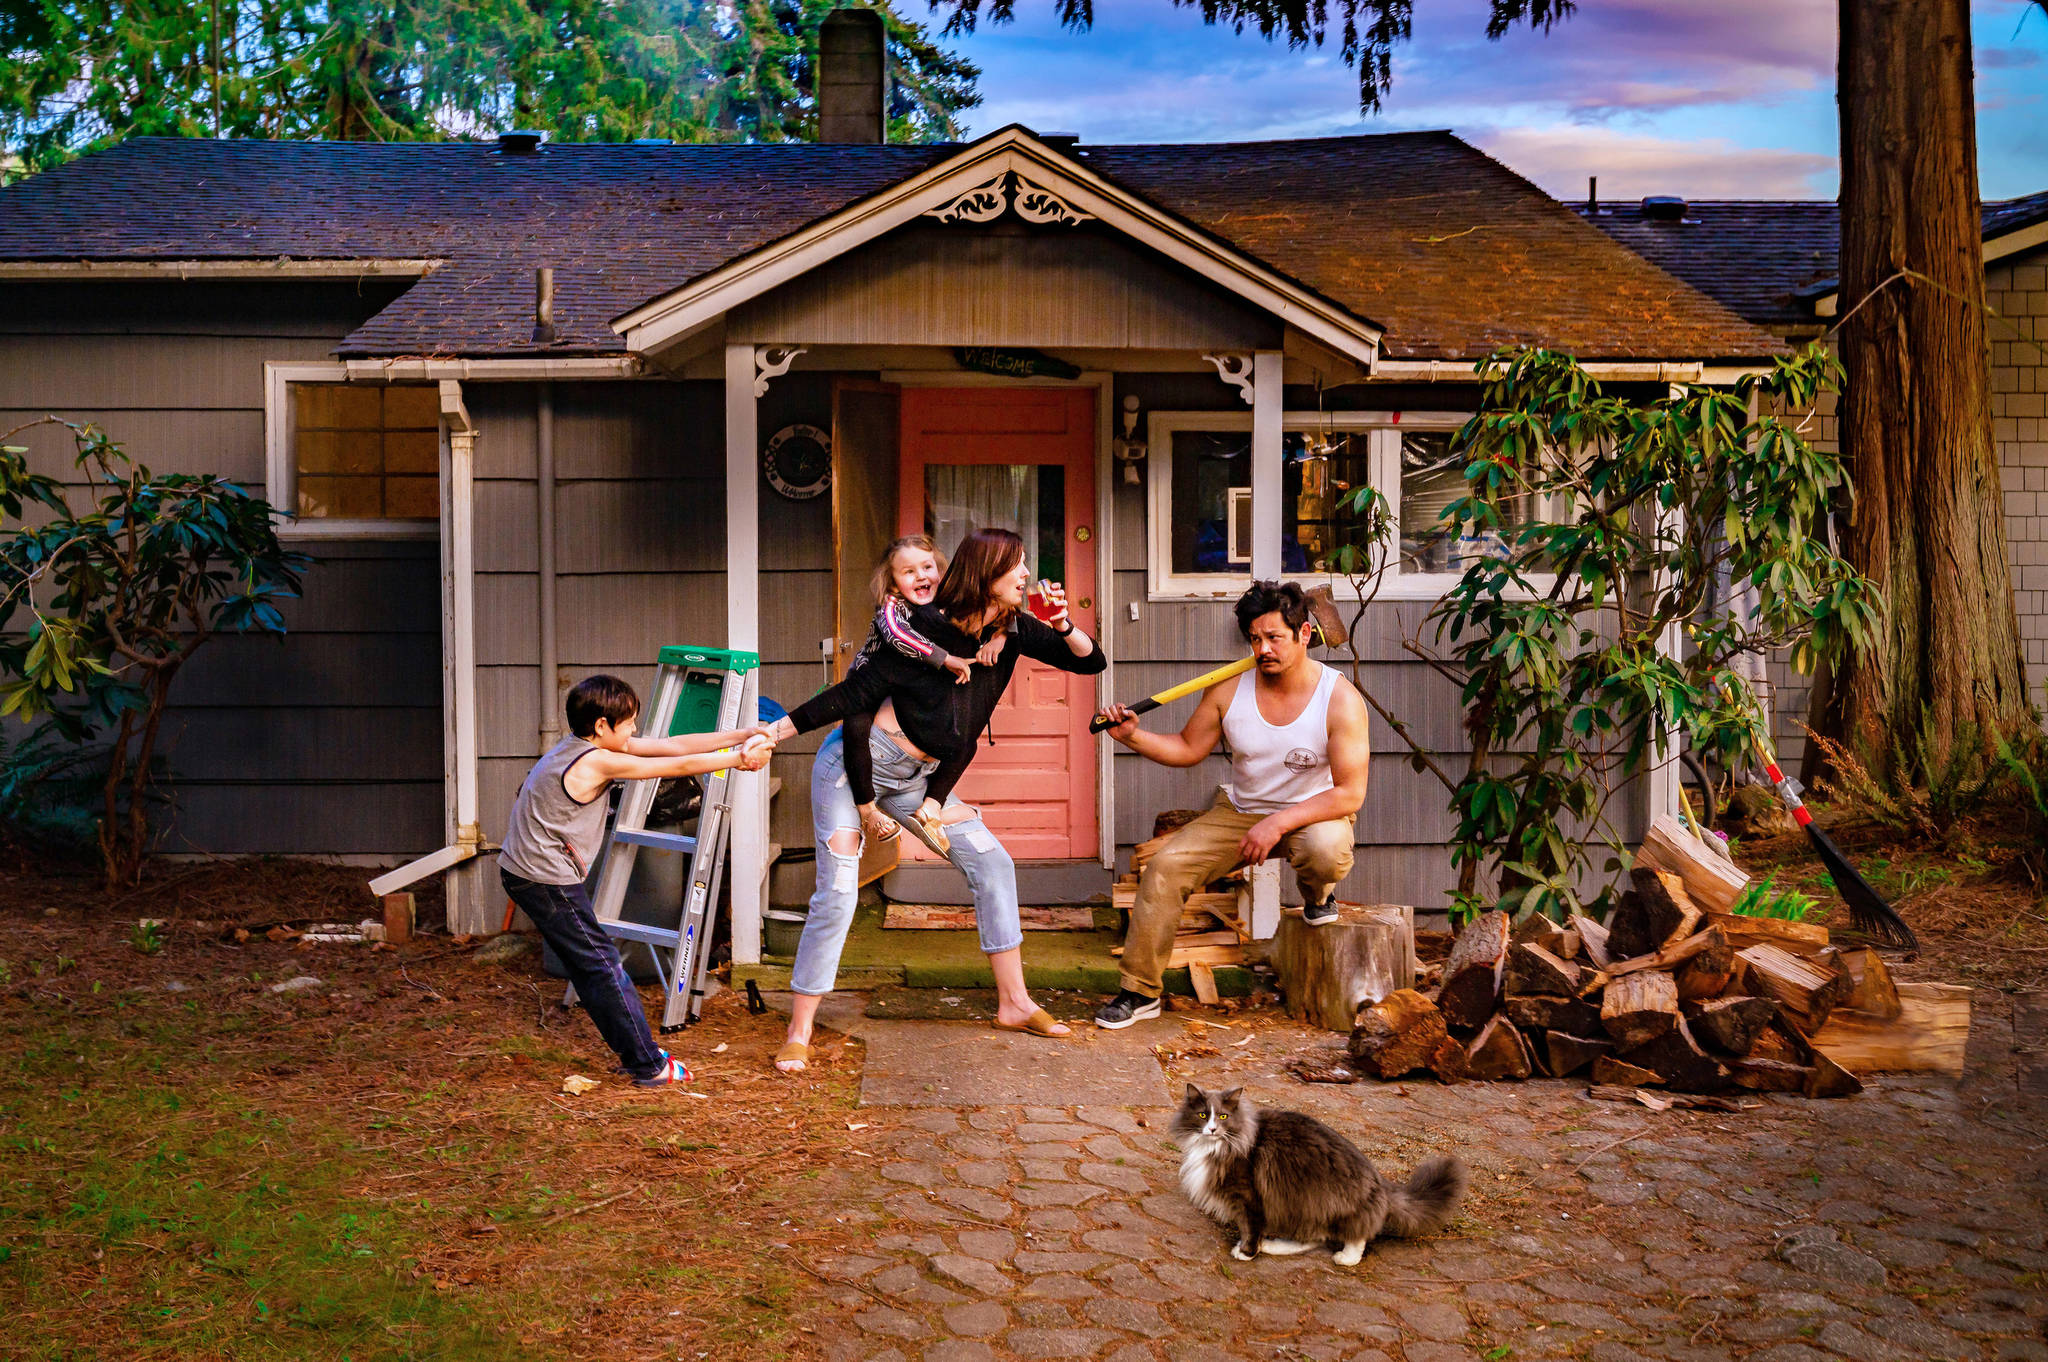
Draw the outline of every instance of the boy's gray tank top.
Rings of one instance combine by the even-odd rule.
[[[516,798],[500,854],[500,864],[523,878],[539,883],[561,885],[582,883],[601,846],[608,805],[603,789],[587,803],[577,803],[566,791],[565,776],[574,763],[598,748],[585,738],[571,736],[562,740],[541,757],[525,779]]]

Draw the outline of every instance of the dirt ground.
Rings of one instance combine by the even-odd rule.
[[[1844,1102],[1762,1101],[1740,1112],[1659,1112],[1587,1100],[1583,1084],[1303,1086],[1284,1074],[1288,1057],[1333,1042],[1265,1008],[1181,1008],[1147,1027],[1171,1084],[1245,1085],[1259,1102],[1305,1108],[1346,1130],[1389,1172],[1433,1151],[1460,1153],[1476,1171],[1466,1212],[1440,1239],[1381,1245],[1348,1273],[1320,1254],[1242,1264],[1178,1193],[1161,1108],[861,1107],[862,1044],[831,1036],[801,1079],[770,1071],[781,1022],[727,993],[679,1041],[699,1079],[690,1093],[642,1093],[622,1082],[583,1015],[562,1013],[532,950],[498,964],[441,935],[393,951],[270,939],[272,925],[363,916],[360,871],[289,862],[162,868],[142,891],[113,902],[89,878],[16,865],[0,889],[0,1305],[9,1316],[0,1355],[39,1358],[534,1358],[1165,1359],[1314,1357],[1415,1362],[1541,1358],[2048,1358],[2048,1214],[2044,1216],[2048,923],[2033,896],[1951,855],[1943,873],[1865,845],[1908,885],[1900,899],[1927,947],[1898,973],[1977,985],[1970,1072],[1963,1081],[1885,1076]],[[1811,875],[1791,842],[1746,850]],[[582,1096],[560,1090],[572,1072],[601,1081]]]

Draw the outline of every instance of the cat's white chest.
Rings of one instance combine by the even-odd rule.
[[[1203,1213],[1227,1223],[1233,1219],[1231,1211],[1217,1193],[1225,1151],[1223,1141],[1215,1137],[1196,1136],[1191,1138],[1183,1153],[1179,1171],[1179,1181],[1184,1194]]]

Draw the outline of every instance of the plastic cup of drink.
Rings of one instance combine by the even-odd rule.
[[[1059,615],[1060,608],[1051,595],[1049,582],[1042,580],[1032,586],[1027,595],[1026,605],[1034,616],[1044,622],[1049,622]]]

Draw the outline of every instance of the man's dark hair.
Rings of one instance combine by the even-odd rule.
[[[634,689],[623,679],[607,674],[598,674],[585,678],[573,687],[566,700],[566,716],[572,735],[587,739],[593,736],[599,718],[615,727],[639,712],[640,702]]]
[[[1249,641],[1254,622],[1263,615],[1279,613],[1291,631],[1298,633],[1310,617],[1310,607],[1302,588],[1294,582],[1255,581],[1236,603],[1234,613],[1242,636]]]

